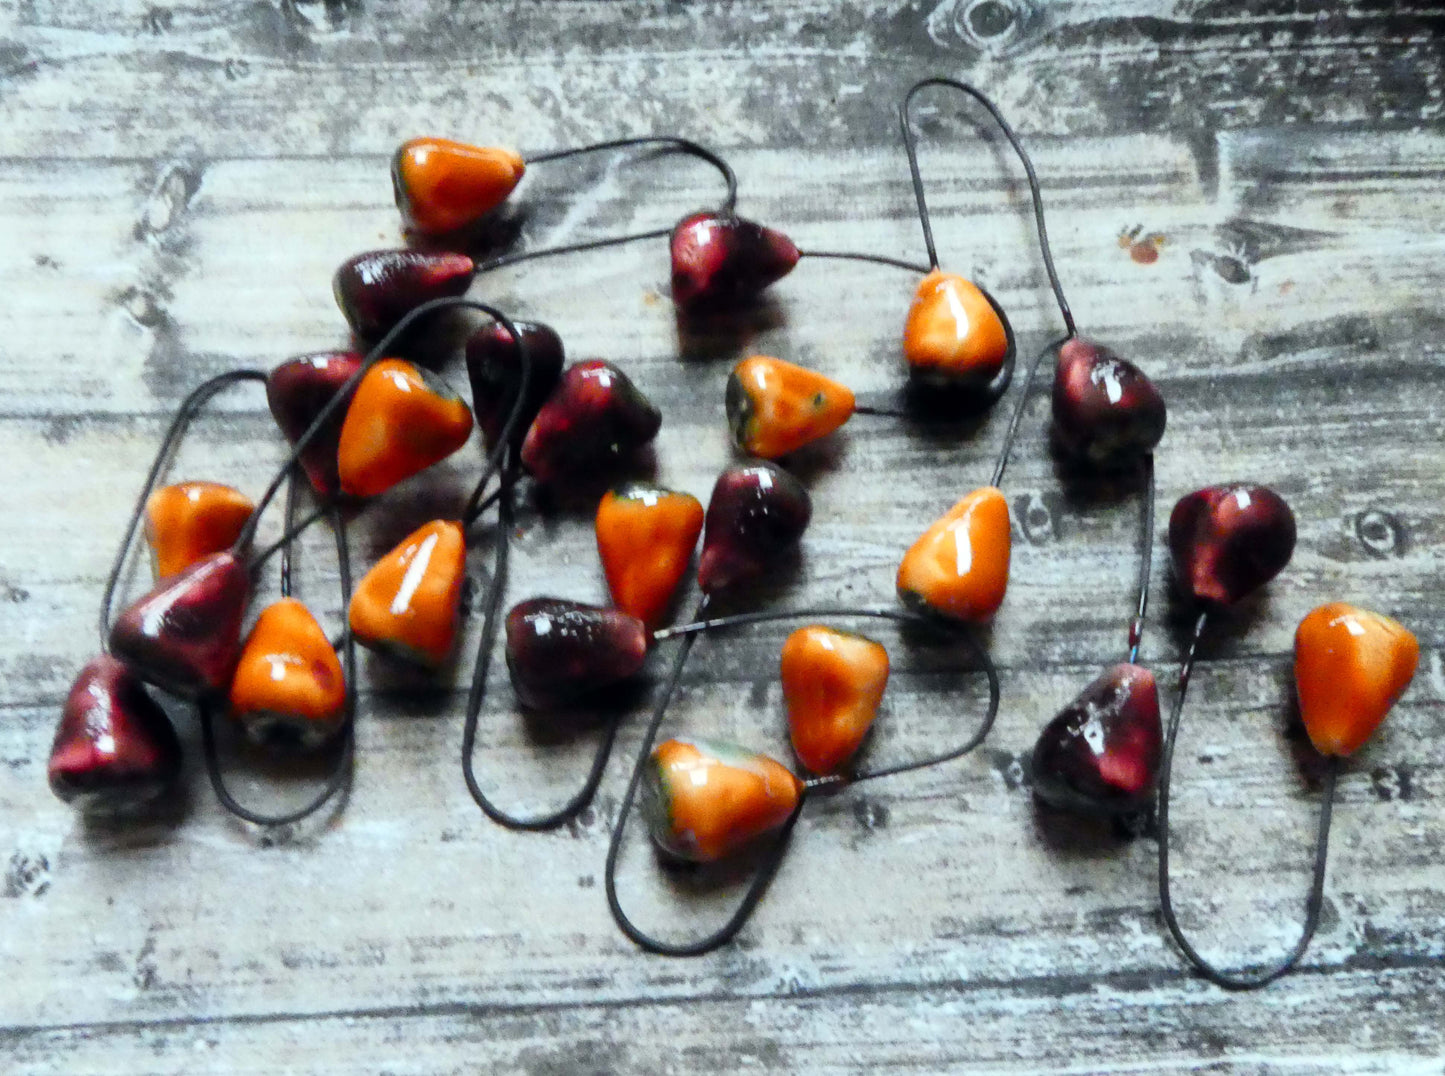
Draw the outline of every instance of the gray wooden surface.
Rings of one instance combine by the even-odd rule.
[[[908,1071],[1442,1072],[1445,746],[1445,476],[1441,218],[1445,215],[1445,19],[1428,4],[787,0],[752,3],[518,2],[0,0],[0,698],[0,1071],[31,1073]],[[326,822],[265,836],[222,814],[192,761],[187,803],[142,829],[86,825],[46,792],[43,768],[60,699],[95,645],[93,618],[112,548],[168,413],[192,384],[234,364],[265,365],[344,341],[328,278],[344,256],[398,240],[385,160],[399,140],[425,132],[534,149],[665,130],[717,143],[739,170],[742,210],[811,245],[923,257],[892,112],[901,89],[929,72],[965,76],[992,91],[1028,140],[1044,178],[1060,270],[1082,327],[1146,366],[1172,407],[1158,467],[1162,516],[1184,491],[1234,477],[1275,485],[1299,515],[1299,551],[1264,598],[1210,638],[1180,740],[1175,833],[1180,914],[1209,956],[1232,965],[1281,952],[1297,927],[1318,796],[1285,712],[1293,625],[1321,601],[1349,599],[1398,616],[1422,638],[1422,666],[1410,694],[1342,777],[1322,930],[1299,972],[1259,994],[1232,997],[1188,975],[1157,921],[1152,834],[1132,839],[1038,810],[1021,767],[1041,723],[1122,649],[1134,558],[1135,502],[1066,486],[1046,453],[1047,394],[1031,399],[1006,487],[1015,515],[1014,581],[987,642],[1005,678],[994,737],[968,759],[811,805],[768,900],[734,946],[692,963],[643,956],[613,930],[601,892],[602,854],[641,722],[629,719],[594,809],[558,834],[519,837],[485,822],[458,775],[460,695],[471,661],[438,683],[367,660],[351,801]],[[727,458],[721,386],[732,357],[753,349],[817,365],[869,395],[898,385],[897,339],[914,280],[886,267],[804,261],[737,341],[681,341],[666,296],[666,250],[658,242],[519,268],[479,283],[474,293],[559,328],[573,356],[618,360],[663,409],[658,475],[703,497]],[[1002,407],[974,430],[942,434],[863,417],[802,462],[817,508],[800,567],[765,600],[888,602],[898,555],[927,522],[986,476],[1003,431]],[[943,262],[995,290],[1030,353],[1059,328],[1032,240],[1020,171],[976,110],[937,96],[920,111]],[[519,195],[529,244],[667,223],[715,197],[715,177],[686,161],[605,161],[537,168]],[[702,642],[668,728],[726,735],[787,756],[774,663],[785,625]],[[481,770],[504,804],[541,806],[576,780],[591,742],[529,730],[499,687],[482,722]],[[873,755],[897,757],[972,720],[983,692],[886,635],[898,669]],[[281,451],[254,390],[238,390],[201,423],[172,474],[259,489]],[[525,510],[509,600],[543,592],[597,601],[604,593],[585,516]],[[360,561],[455,502],[478,464],[471,448],[372,507],[357,529]],[[734,894],[665,880],[637,840],[624,861],[623,892],[640,919],[664,930],[710,920]],[[1169,603],[1162,557],[1145,658],[1167,682],[1178,662],[1183,614]],[[333,625],[341,615],[325,535],[312,534],[298,563],[300,593]]]

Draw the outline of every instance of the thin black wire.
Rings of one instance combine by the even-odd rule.
[[[803,258],[810,257],[827,259],[861,261],[891,266],[923,275],[928,275],[930,268],[904,260],[865,252],[855,252],[799,250],[799,256]]]
[[[281,545],[281,555],[279,588],[282,599],[292,597],[292,541],[283,537]],[[284,510],[283,529],[288,536],[294,528],[294,522],[297,505],[297,486],[300,467],[292,469],[287,485],[287,492]]]
[[[1045,346],[1038,354],[1028,369],[1023,386],[1010,418],[998,459],[989,484],[996,489],[1000,487],[1016,439],[1024,410],[1038,371],[1044,358],[1053,353],[1071,337],[1064,337]]]
[[[268,828],[291,824],[313,815],[350,784],[354,756],[357,691],[355,640],[348,629],[343,635],[343,655],[345,686],[344,715],[338,734],[341,738],[338,758],[325,783],[313,799],[296,809],[278,814],[266,814],[252,810],[237,801],[226,785],[219,758],[214,726],[216,716],[211,701],[199,703],[199,712],[205,765],[209,780],[218,800],[227,811],[248,822]],[[349,609],[352,591],[352,575],[345,521],[339,507],[332,506],[332,520],[337,552],[342,615]]]
[[[722,206],[723,212],[729,214],[734,213],[737,197],[737,178],[731,166],[716,152],[697,142],[677,136],[645,136],[612,140],[583,146],[544,152],[523,158],[528,166],[598,152],[647,145],[664,145],[709,163],[721,173],[727,186],[727,193]]]
[[[1147,453],[1140,462],[1145,474],[1145,488],[1142,495],[1143,501],[1140,525],[1140,563],[1137,586],[1138,595],[1135,615],[1130,624],[1128,636],[1128,662],[1132,664],[1137,662],[1145,625],[1150,586],[1152,563],[1156,492],[1154,458],[1152,453]]]
[[[149,498],[162,471],[167,465],[194,417],[207,402],[224,388],[241,381],[266,381],[267,373],[252,369],[237,369],[212,377],[193,390],[183,401],[162,440],[135,504],[105,586],[99,610],[99,629],[102,652],[109,653],[110,624],[115,594]]]
[[[918,163],[910,110],[913,99],[921,90],[933,86],[943,86],[963,92],[978,101],[990,114],[1012,146],[1024,167],[1032,198],[1036,227],[1048,278],[1070,338],[1077,335],[1075,324],[1056,272],[1047,233],[1041,190],[1031,159],[1011,126],[991,100],[978,89],[966,83],[946,77],[930,77],[915,83],[906,94],[899,110],[900,124],[930,264],[935,268],[939,266],[923,182]]]
[[[328,514],[329,508],[322,505],[309,512],[297,523],[288,528],[279,539],[259,552],[252,555],[248,562],[249,570],[255,574],[270,558]]]
[[[1189,648],[1179,674],[1177,694],[1165,742],[1157,809],[1159,833],[1158,882],[1162,914],[1166,927],[1178,947],[1204,978],[1226,989],[1241,991],[1261,988],[1293,969],[1304,955],[1318,927],[1322,911],[1330,827],[1339,763],[1336,757],[1327,757],[1320,818],[1317,833],[1311,882],[1306,901],[1306,912],[1300,938],[1291,951],[1278,963],[1256,971],[1237,973],[1225,972],[1208,962],[1185,937],[1173,907],[1169,871],[1170,821],[1169,807],[1174,749],[1184,703],[1198,648],[1209,614],[1201,611],[1196,622]]]

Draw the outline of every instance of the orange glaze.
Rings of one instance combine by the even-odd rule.
[[[1000,489],[985,486],[968,494],[930,527],[904,555],[897,577],[897,588],[901,600],[908,607],[967,622],[982,623],[991,618],[1003,601],[1007,587],[1011,548],[1009,509]]]
[[[451,656],[458,628],[461,590],[465,576],[465,541],[460,523],[437,519],[418,529],[382,558],[360,581],[349,606],[349,622],[358,642],[373,649],[436,669]]]
[[[467,443],[473,423],[470,408],[439,378],[407,361],[384,358],[368,371],[357,386],[342,427],[338,451],[338,466],[341,491],[351,496],[374,496],[446,457]]]
[[[521,156],[509,149],[497,147],[477,147],[447,139],[419,138],[404,143],[393,158],[392,173],[396,202],[408,227],[427,234],[445,234],[474,223],[501,204],[521,180],[526,168]]]
[[[1342,756],[1351,754],[1364,744],[1411,682],[1418,663],[1419,645],[1413,634],[1391,618],[1336,601],[1315,609],[1301,621],[1295,636],[1295,673],[1301,717],[1312,742],[1322,754]]]
[[[234,488],[213,482],[198,481],[169,485],[153,492],[147,500],[145,508],[145,536],[150,549],[154,576],[158,580],[176,575],[201,559],[229,548],[235,541],[254,511],[254,502]]]
[[[903,356],[915,376],[951,384],[987,384],[1001,370],[1008,351],[1008,338],[1004,324],[984,293],[974,284],[961,276],[935,269],[920,282],[908,314],[903,337]]]
[[[854,413],[855,397],[849,388],[814,371],[772,357],[755,355],[738,362],[729,379],[726,391],[726,408],[734,440],[744,452],[767,459],[779,458],[825,436],[842,426]]]
[[[723,858],[760,835],[782,825],[797,808],[803,788],[802,782],[781,764],[766,756],[751,754],[731,745],[672,739],[653,749],[648,777],[649,814],[654,838],[666,851],[689,860],[708,862]]]
[[[654,628],[667,611],[678,586],[687,571],[704,522],[704,511],[699,501],[690,495],[637,483],[606,493],[599,503],[595,525],[598,548],[614,606]]]
[[[321,740],[340,724],[345,703],[345,685],[341,663],[321,627],[301,602],[285,597],[261,612],[244,645],[230,689],[231,713],[241,721],[262,725],[279,721],[301,728],[303,740]]]
[[[890,664],[886,648],[871,639],[818,624],[798,629],[789,636],[781,651],[780,671],[792,742],[797,757],[808,770],[818,774],[834,772],[850,759],[860,747],[876,715],[888,680]]]

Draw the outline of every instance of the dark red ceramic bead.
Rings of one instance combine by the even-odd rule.
[[[661,425],[661,413],[620,369],[605,361],[589,360],[569,367],[529,428],[521,449],[521,461],[537,481],[546,484],[568,476],[602,470],[653,439]]]
[[[471,258],[458,253],[430,253],[406,249],[372,251],[355,256],[343,263],[334,276],[333,287],[336,300],[351,327],[360,338],[369,341],[379,340],[408,313],[425,302],[439,298],[461,296],[466,292],[474,276],[475,266]]]
[[[648,632],[641,620],[620,611],[545,596],[514,605],[506,617],[506,658],[515,692],[521,704],[536,709],[547,709],[574,702],[593,691],[629,678],[641,668],[647,654]]]
[[[519,356],[509,332],[499,323],[494,322],[472,334],[465,347],[466,364],[472,390],[474,415],[489,449],[497,443],[515,402],[521,371]],[[527,401],[514,427],[514,442],[520,444],[543,404],[559,383],[564,363],[564,346],[557,333],[545,324],[514,320],[526,347],[530,368]]]
[[[324,408],[361,367],[363,357],[355,352],[330,352],[298,357],[276,367],[268,376],[266,385],[268,405],[283,435],[294,445]],[[336,407],[300,455],[300,463],[316,491],[326,497],[334,496],[339,490],[337,454],[341,430],[346,416],[347,402]],[[348,400],[355,386],[347,392]]]
[[[1133,811],[1151,802],[1162,758],[1163,737],[1156,681],[1148,670],[1133,664],[1119,664],[1107,670],[1090,684],[1045,727],[1034,748],[1032,766],[1034,792],[1045,802],[1058,808],[1092,814],[1107,814]]]
[[[1074,337],[1059,348],[1052,394],[1053,431],[1056,443],[1070,454],[1096,465],[1113,466],[1129,463],[1151,451],[1163,436],[1166,423],[1166,408],[1162,396],[1143,372],[1105,347]]]
[[[110,650],[141,679],[186,699],[221,695],[227,691],[241,650],[241,627],[252,587],[247,566],[234,552],[226,551],[201,560],[179,575],[166,580],[123,612],[110,631]]]
[[[47,771],[50,788],[58,798],[89,814],[122,813],[152,801],[172,788],[180,772],[182,753],[176,732],[160,706],[148,695],[140,681],[117,659],[103,654],[86,665],[70,688],[51,750]]]
[[[724,308],[745,302],[792,270],[801,255],[791,240],[780,232],[739,217],[701,211],[680,221],[671,236],[672,294],[675,305],[689,311]]]
[[[1268,582],[1284,568],[1290,560],[1296,539],[1296,523],[1292,512],[1282,497],[1266,487],[1246,483],[1208,487],[1183,497],[1173,508],[1169,525],[1169,544],[1177,581],[1199,601],[1224,606],[1233,605]]]
[[[796,544],[811,519],[811,501],[806,489],[795,477],[770,462],[756,461],[729,467],[717,478],[707,510],[702,550],[699,558],[698,577],[701,589],[708,594],[762,574],[778,556]]]

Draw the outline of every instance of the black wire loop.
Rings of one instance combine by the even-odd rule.
[[[1177,694],[1164,745],[1157,810],[1159,832],[1158,885],[1162,916],[1169,933],[1181,952],[1204,978],[1225,989],[1236,991],[1254,990],[1267,985],[1296,967],[1306,951],[1318,927],[1322,911],[1329,838],[1339,766],[1338,757],[1327,757],[1310,886],[1305,901],[1305,915],[1300,937],[1294,947],[1278,962],[1260,969],[1242,972],[1225,972],[1206,960],[1186,938],[1173,907],[1169,870],[1170,856],[1170,796],[1174,749],[1185,699],[1199,644],[1207,623],[1208,612],[1201,612],[1197,618],[1191,642],[1179,675]]]
[[[713,166],[723,176],[728,191],[720,208],[726,214],[733,214],[736,204],[738,183],[734,171],[725,159],[705,145],[683,137],[663,135],[626,138],[534,154],[524,158],[526,165],[550,162],[599,152],[650,145],[660,146],[695,157]]]
[[[1156,483],[1153,453],[1148,453],[1139,461],[1144,474],[1144,489],[1141,496],[1141,509],[1139,538],[1140,562],[1137,580],[1137,600],[1134,614],[1128,630],[1128,661],[1131,665],[1137,662],[1146,621],[1152,565],[1156,499]]]

